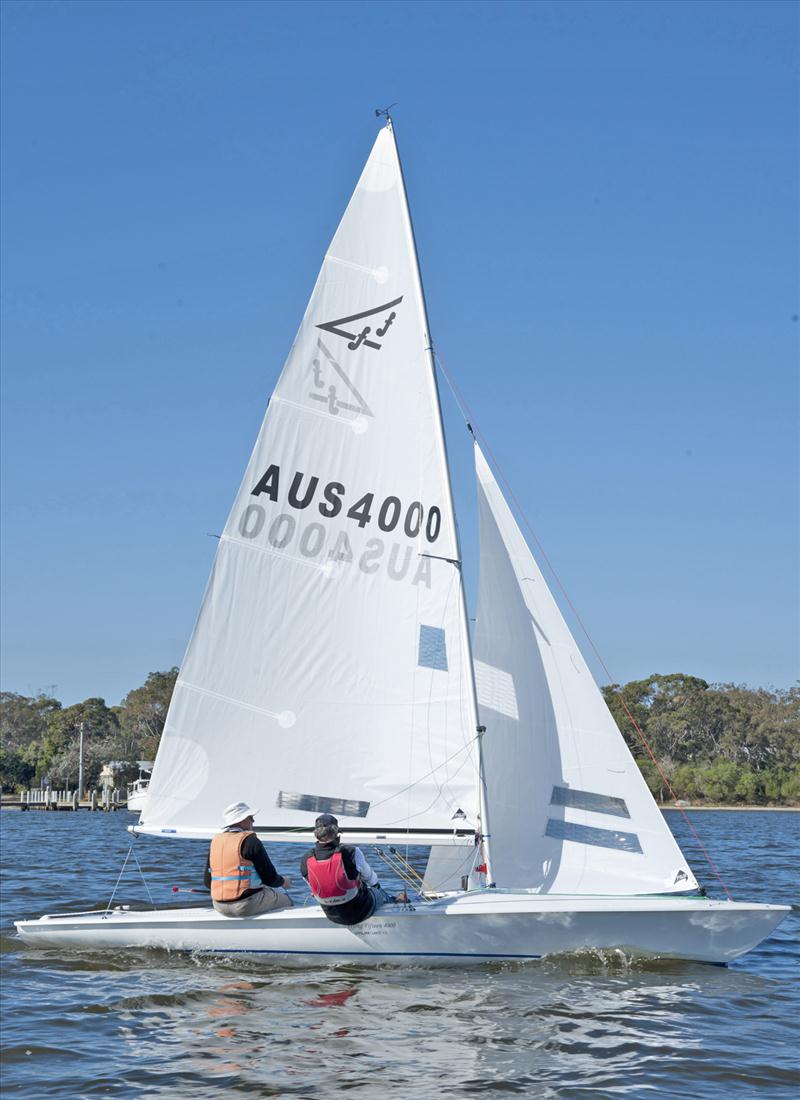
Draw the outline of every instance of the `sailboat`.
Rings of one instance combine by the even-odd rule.
[[[248,919],[228,919],[207,907],[49,915],[15,925],[26,944],[88,949],[162,948],[187,951],[264,953],[286,962],[354,961],[462,965],[594,949],[726,964],[773,932],[791,907],[713,899],[705,895],[653,800],[477,442],[474,446],[480,525],[480,574],[474,652],[468,622],[460,549],[428,318],[393,121],[387,115],[327,253],[300,327],[272,397],[219,544],[199,614],[179,673],[136,836],[208,839],[219,830],[222,807],[240,800],[259,808],[256,829],[266,842],[311,842],[314,818],[324,812],[336,814],[347,844],[430,847],[421,895],[409,905],[389,905],[355,928],[333,925],[314,903]]]

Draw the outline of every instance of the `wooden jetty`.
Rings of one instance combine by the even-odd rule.
[[[13,795],[3,794],[0,806],[4,809],[12,809],[22,811],[36,810],[43,811],[76,811],[80,809],[109,812],[127,808],[127,800],[120,795],[119,791],[106,788],[99,792],[93,789],[88,798],[79,798],[78,790],[55,790],[49,788],[41,790],[25,790]]]

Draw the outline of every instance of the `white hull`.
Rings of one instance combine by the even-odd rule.
[[[173,951],[268,954],[283,963],[322,964],[339,962],[462,965],[497,960],[532,960],[548,955],[597,950],[620,950],[633,957],[676,958],[724,965],[750,950],[770,934],[790,911],[790,906],[728,902],[702,898],[587,898],[545,896],[519,892],[490,891],[448,896],[410,908],[396,905],[384,907],[375,917],[351,929],[330,924],[316,905],[285,910],[250,919],[229,919],[209,908],[141,911],[118,909],[105,913],[48,916],[15,924],[21,937],[29,945],[87,950],[159,948]]]

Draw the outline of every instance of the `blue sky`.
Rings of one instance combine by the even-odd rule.
[[[53,690],[67,704],[95,694],[114,704],[151,671],[179,663],[193,623],[220,531],[327,245],[377,132],[373,109],[393,102],[435,341],[615,680],[679,670],[717,681],[789,687],[798,671],[798,7],[791,3],[201,3],[5,2],[2,6],[3,690]],[[474,506],[467,436],[449,403],[445,409],[470,592],[476,588]]]

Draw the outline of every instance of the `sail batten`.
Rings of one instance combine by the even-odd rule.
[[[630,753],[477,444],[475,450],[479,500],[481,565],[475,646],[479,705],[487,730],[483,745],[483,760],[491,805],[494,875],[500,887],[530,887],[551,894],[632,894],[689,890],[697,884]]]
[[[343,807],[339,822],[378,830],[399,824],[421,831],[448,828],[457,809],[478,823],[476,725],[469,706],[471,669],[461,610],[458,542],[425,311],[400,166],[391,127],[381,131],[331,244],[272,398],[220,541],[205,595],[173,696],[140,825],[161,835],[195,835],[216,827],[223,805],[242,799],[259,809],[258,824],[278,828],[306,827],[326,798]]]

